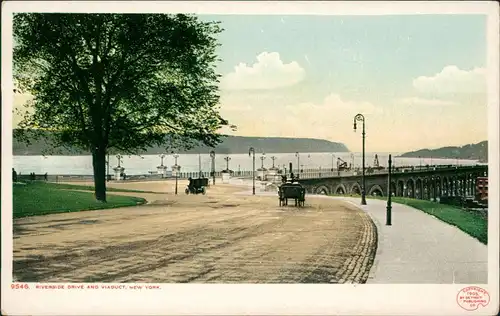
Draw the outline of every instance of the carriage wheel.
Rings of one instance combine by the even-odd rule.
[[[189,194],[189,190],[187,187],[185,190],[185,194],[188,195]]]
[[[201,194],[202,193],[204,196],[206,192],[206,191],[205,187],[203,187],[202,190]]]

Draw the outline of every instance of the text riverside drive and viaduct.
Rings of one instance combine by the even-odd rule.
[[[58,290],[59,289],[107,289],[111,290],[118,289],[116,290],[125,289],[160,289],[160,286],[156,285],[126,285],[122,284],[118,285],[106,284],[101,284],[97,285],[91,284],[38,284],[34,287],[37,289]]]

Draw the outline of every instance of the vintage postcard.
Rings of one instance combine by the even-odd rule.
[[[6,1],[2,8],[2,315],[240,315],[313,315],[350,314],[487,315],[499,312],[499,8],[495,2],[450,2],[180,1],[52,2]]]

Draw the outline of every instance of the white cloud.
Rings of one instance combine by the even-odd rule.
[[[223,98],[221,110],[223,117],[227,119],[233,124],[237,125],[238,131],[229,133],[234,135],[251,136],[303,137],[320,138],[343,142],[349,147],[355,148],[361,144],[361,138],[360,131],[353,132],[353,119],[356,114],[360,113],[364,114],[368,122],[369,137],[382,137],[380,132],[373,132],[383,129],[381,123],[386,114],[382,109],[369,102],[348,100],[333,92],[317,102],[306,102],[298,103],[285,100],[247,101],[239,99],[235,96]]]
[[[360,102],[355,101],[343,100],[338,94],[332,93],[325,97],[322,102],[317,104],[311,103],[303,103],[296,105],[290,105],[286,107],[290,112],[295,114],[299,118],[306,116],[313,116],[318,121],[331,122],[334,117],[339,116],[335,114],[339,112],[343,118],[356,115],[357,113],[361,113],[365,115],[380,113],[381,109],[373,105],[372,103],[364,101]]]
[[[285,64],[281,59],[279,53],[275,52],[270,53],[264,52],[257,56],[257,62],[250,66],[245,63],[241,63],[234,68],[234,71],[224,76],[221,80],[221,88],[229,90],[267,90],[294,85],[303,80],[305,76],[305,70],[295,61]]]
[[[460,69],[454,65],[451,65],[444,67],[442,71],[431,77],[421,76],[413,80],[413,87],[420,92],[425,93],[440,94],[453,93],[481,93],[486,91],[486,80],[485,76],[486,72],[484,68],[475,68],[469,71]]]
[[[436,99],[431,99],[416,97],[411,97],[407,98],[403,98],[396,101],[399,103],[407,105],[416,105],[435,106],[445,106],[454,105],[457,103],[456,102],[444,100]]]
[[[342,142],[351,150],[360,151],[362,147],[361,123],[356,131],[353,130],[353,118],[358,112],[366,116],[366,152],[403,152],[420,148],[445,146],[450,144],[467,143],[486,137],[486,125],[482,124],[487,108],[471,106],[476,102],[466,103],[461,100],[456,100],[457,104],[453,105],[443,98],[418,97],[411,95],[404,99],[397,99],[389,104],[376,100],[358,100],[334,93],[327,95],[317,101],[302,102],[276,98],[256,99],[243,99],[238,92],[222,99],[221,114],[233,124],[237,125],[238,131],[229,133],[234,135],[253,136],[310,137]],[[419,106],[398,106],[402,102],[424,104]]]
[[[222,106],[222,115],[232,123],[238,126],[238,135],[281,136],[312,137],[323,135],[328,138],[337,135],[332,131],[351,131],[354,116],[359,113],[364,114],[369,120],[381,114],[381,109],[368,102],[361,102],[345,100],[338,95],[332,93],[319,102],[287,103],[269,101],[259,105],[232,98],[224,98]],[[272,103],[274,106],[265,106]]]

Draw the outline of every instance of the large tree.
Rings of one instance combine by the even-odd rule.
[[[219,44],[215,37],[221,30],[217,22],[203,22],[193,15],[139,14],[56,14],[23,13],[14,15],[14,81],[20,91],[31,94],[34,98],[26,104],[28,109],[13,136],[27,143],[33,139],[44,137],[50,130],[52,147],[80,148],[92,153],[96,200],[106,201],[106,154],[111,150],[134,154],[153,145],[165,146],[165,148],[187,148],[200,143],[213,147],[220,142],[219,128],[227,123],[218,113],[218,75],[215,69],[217,60],[216,49]]]

